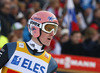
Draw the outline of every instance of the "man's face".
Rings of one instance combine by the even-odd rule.
[[[21,29],[19,30],[15,30],[14,32],[17,36],[18,38],[22,38],[22,34],[23,30]]]
[[[10,4],[6,4],[2,10],[5,14],[9,14],[10,12]]]
[[[44,45],[49,46],[52,39],[53,39],[54,33],[55,32],[47,33],[46,33],[42,31],[41,32],[40,40]]]
[[[75,35],[74,33],[72,37],[71,35],[71,39],[74,44],[76,44],[80,43],[81,35],[81,33],[75,33]]]

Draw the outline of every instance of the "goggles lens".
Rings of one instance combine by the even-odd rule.
[[[46,33],[51,33],[53,30],[54,34],[55,35],[57,31],[58,25],[54,23],[46,23],[44,24],[43,25],[43,31],[48,32]]]

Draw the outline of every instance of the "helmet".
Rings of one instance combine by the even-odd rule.
[[[28,21],[28,29],[32,36],[36,38],[40,36],[40,33],[42,29],[43,31],[47,33],[51,33],[53,30],[56,35],[56,33],[58,25],[58,21],[54,14],[50,12],[46,11],[40,11],[38,12],[37,12],[31,16],[31,17]],[[41,29],[41,30],[40,30],[40,29]]]

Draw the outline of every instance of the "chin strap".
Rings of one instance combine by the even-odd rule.
[[[39,42],[43,45],[41,49],[42,51],[44,49],[45,45],[40,41],[39,37],[37,38]]]
[[[39,37],[41,36],[37,37],[38,41],[43,45],[44,44],[40,41]]]
[[[45,45],[43,45],[41,49],[42,51],[44,49]]]
[[[45,46],[40,40],[41,32],[42,30],[40,28],[40,36],[38,37],[37,38],[40,43],[44,46]]]
[[[40,36],[38,37],[37,38],[39,42],[43,45],[41,49],[42,51],[44,49],[45,45],[41,42],[39,38],[40,38],[41,34],[41,30],[42,31],[40,28]]]

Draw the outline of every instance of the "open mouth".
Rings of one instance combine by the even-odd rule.
[[[51,38],[48,38],[48,40],[51,40]]]

